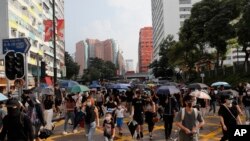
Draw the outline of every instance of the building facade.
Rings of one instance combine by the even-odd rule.
[[[191,13],[191,11],[192,5],[202,0],[151,0],[152,17],[153,33],[153,46],[154,50],[153,55],[153,59],[159,59],[159,46],[164,39],[170,34],[173,35],[175,40],[178,40],[178,33],[180,28],[183,24],[184,20],[189,18]]]
[[[120,73],[119,69],[123,69],[124,67],[124,62],[122,54],[118,47],[114,39],[108,39],[104,41],[101,41],[97,39],[86,39],[85,41],[81,41],[76,44],[76,47],[75,60],[78,65],[80,65],[80,71],[79,76],[82,76],[83,74],[83,70],[88,68],[88,59],[90,58],[94,58],[96,57],[101,59],[105,61],[110,61],[115,64],[118,69],[118,74],[120,74]]]
[[[57,61],[57,65],[58,71],[57,76],[61,78],[61,69],[64,68],[64,41],[57,41],[57,54],[55,55],[53,53],[53,47],[52,42],[44,42],[44,28],[43,21],[48,19],[52,19],[52,1],[50,0],[0,0],[0,40],[2,43],[2,39],[17,38],[28,38],[31,44],[30,50],[27,54],[28,66],[28,83],[30,86],[34,86],[34,82],[38,75],[40,75],[40,61],[46,61],[48,70],[47,71],[48,76],[53,77],[53,59],[56,55]],[[56,0],[56,19],[64,19],[64,0]],[[2,44],[0,44],[0,49],[1,59],[3,59],[2,48]]]
[[[153,50],[153,43],[152,45],[153,39],[153,31],[152,27],[145,27],[141,29],[140,30],[139,38],[138,61],[139,73],[146,72],[148,72],[149,68],[148,67],[152,60]]]
[[[135,71],[134,66],[134,61],[131,59],[127,59],[126,61],[125,59],[125,64],[126,68],[125,66],[126,70],[125,68],[126,72]]]

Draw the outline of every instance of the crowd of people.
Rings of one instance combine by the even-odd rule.
[[[129,117],[131,121],[135,121],[137,123],[135,139],[141,139],[144,137],[143,132],[143,126],[146,122],[149,133],[149,138],[153,140],[153,131],[156,122],[160,120],[164,122],[166,140],[170,139],[174,122],[179,129],[179,141],[189,141],[198,140],[199,136],[199,130],[205,127],[205,122],[204,117],[209,114],[216,115],[217,111],[220,118],[220,122],[223,132],[223,136],[220,141],[228,140],[229,136],[229,129],[233,128],[238,124],[243,124],[240,117],[245,109],[246,122],[250,122],[250,88],[249,90],[239,84],[239,97],[236,97],[231,94],[226,94],[222,95],[218,98],[219,93],[223,90],[223,86],[218,89],[211,88],[206,90],[212,99],[200,99],[190,95],[192,89],[182,89],[180,93],[172,94],[174,95],[167,94],[159,98],[154,87],[148,91],[134,87],[129,87],[125,90],[100,88],[96,89],[92,89],[88,92],[68,93],[67,91],[60,89],[58,84],[56,84],[54,93],[44,94],[41,100],[30,90],[24,90],[20,100],[9,95],[9,98],[6,103],[0,102],[0,126],[1,130],[0,137],[0,141],[4,141],[7,137],[7,141],[37,141],[41,140],[40,133],[42,129],[46,129],[52,131],[56,128],[52,121],[54,117],[60,117],[64,114],[64,125],[62,134],[65,135],[70,132],[77,133],[79,126],[84,125],[84,133],[88,141],[94,141],[94,137],[96,128],[103,129],[104,141],[113,141],[116,135],[123,136],[123,125],[125,117]],[[7,108],[7,113],[3,108],[4,103]],[[72,129],[69,129],[69,120],[72,125]],[[211,109],[207,110],[208,106]],[[102,126],[100,123],[102,120]]]

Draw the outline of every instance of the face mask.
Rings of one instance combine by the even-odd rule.
[[[91,106],[91,102],[87,102],[87,106]]]
[[[105,120],[109,122],[111,121],[111,117],[107,116],[109,117],[105,117]]]
[[[232,105],[233,100],[228,100],[227,98],[226,103],[230,108]]]

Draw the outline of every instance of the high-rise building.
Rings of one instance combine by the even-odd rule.
[[[144,72],[148,72],[148,67],[151,62],[152,58],[153,48],[153,43],[152,45],[153,39],[153,31],[152,27],[145,27],[140,29],[139,40],[138,59],[139,71],[140,73]]]
[[[76,43],[75,61],[76,63],[80,65],[79,74],[81,76],[83,75],[84,69],[87,69],[88,65],[88,46],[86,42],[84,41],[78,41],[80,42]]]
[[[178,33],[180,28],[183,24],[184,20],[189,18],[191,13],[191,11],[192,5],[202,0],[151,0],[152,17],[153,33],[153,46],[154,48],[153,59],[159,59],[159,46],[164,39],[170,34],[173,35],[175,40],[178,40]]]
[[[124,67],[124,63],[122,64],[120,63],[124,62],[121,52],[120,50],[119,52],[118,46],[114,40],[112,39],[108,39],[104,41],[100,41],[96,39],[86,39],[86,41],[81,41],[76,44],[76,49],[75,60],[80,66],[80,71],[79,76],[83,75],[83,70],[88,68],[88,59],[90,58],[94,58],[96,57],[101,59],[105,61],[110,61],[115,64],[115,65],[121,69],[125,68]]]
[[[135,71],[134,68],[134,63],[132,59],[127,59],[126,61],[125,59],[125,64],[126,68],[125,66],[126,70],[125,68],[126,72]]]
[[[37,62],[43,61],[41,59],[42,57],[47,64],[47,73],[51,78],[54,75],[53,70],[53,60],[55,56],[57,60],[57,65],[58,71],[57,76],[61,78],[61,70],[64,65],[64,52],[65,50],[64,45],[64,41],[57,41],[57,52],[56,57],[53,53],[53,47],[52,42],[44,42],[44,28],[43,21],[48,19],[52,19],[52,1],[50,0],[0,0],[0,40],[2,43],[2,39],[15,38],[21,38],[23,37],[28,38],[31,44],[31,48],[27,54],[28,58],[28,84],[34,86],[34,77],[37,77],[37,73],[41,69],[37,66]],[[56,4],[55,3],[56,19],[64,19],[64,0],[55,0]],[[3,58],[2,49],[2,44],[0,44],[0,49],[1,59]]]

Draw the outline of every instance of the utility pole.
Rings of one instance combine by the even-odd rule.
[[[54,84],[58,83],[57,82],[57,68],[56,61],[57,63],[56,59],[56,55],[57,57],[56,52],[56,30],[55,32],[56,28],[55,13],[55,0],[52,0],[52,5],[53,13],[52,11],[53,15],[53,45],[54,49],[53,47],[54,57],[54,66],[53,64],[54,70]]]

